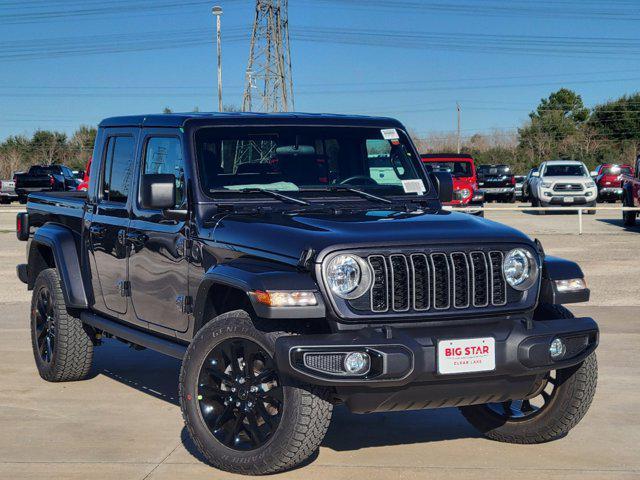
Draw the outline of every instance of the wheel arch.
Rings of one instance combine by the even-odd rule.
[[[309,273],[298,271],[294,269],[276,271],[263,268],[256,268],[257,264],[243,263],[242,265],[220,264],[213,267],[206,273],[198,286],[194,301],[194,334],[213,317],[238,309],[246,309],[253,317],[277,320],[314,319],[324,319],[326,315],[325,306],[319,288]],[[293,285],[296,290],[314,291],[319,305],[310,307],[269,307],[256,301],[252,292],[274,290],[291,290]]]
[[[54,224],[45,224],[37,230],[29,244],[28,257],[28,287],[32,289],[40,272],[48,268],[56,268],[60,279],[62,290],[67,308],[86,309],[89,305],[88,299],[79,259],[79,254],[73,234],[69,228]]]

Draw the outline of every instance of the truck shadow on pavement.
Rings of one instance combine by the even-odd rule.
[[[621,228],[626,231],[631,232],[635,232],[640,233],[640,224],[638,224],[634,227],[629,227],[624,225],[622,219],[597,219],[597,221],[616,226]]]
[[[332,421],[322,446],[337,451],[350,451],[373,447],[445,441],[460,438],[475,438],[482,437],[466,421],[456,409],[452,408],[398,412],[388,412],[363,415],[353,414],[344,406],[336,406],[334,410]],[[103,375],[134,389],[179,407],[178,392],[180,361],[149,350],[137,351],[115,340],[106,340],[101,347],[95,350],[94,365],[94,375]],[[191,440],[185,427],[182,432],[182,444],[193,456],[206,463]]]
[[[180,371],[180,361],[150,350],[137,351],[116,340],[107,339],[100,347],[95,349],[94,358],[94,375],[103,375],[146,394],[165,401],[179,407],[178,390],[178,379]]]

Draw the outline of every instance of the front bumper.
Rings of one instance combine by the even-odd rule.
[[[600,198],[618,198],[616,199],[622,198],[623,193],[624,191],[622,188],[618,187],[605,187],[600,189],[599,188],[598,194]]]
[[[596,349],[598,342],[598,326],[592,318],[559,319],[533,322],[529,329],[525,320],[506,320],[486,324],[409,328],[369,328],[353,332],[318,335],[280,337],[276,342],[276,360],[280,372],[305,383],[335,388],[336,396],[347,403],[352,412],[365,412],[466,405],[511,399],[524,398],[534,390],[537,381],[548,371],[569,367],[579,363]],[[495,370],[472,373],[438,374],[438,340],[484,338],[492,336],[495,340]],[[372,357],[371,372],[358,378],[308,368],[304,359],[305,353],[341,353],[366,350]],[[549,345],[556,336],[567,342],[567,352],[561,360],[554,362],[549,355]]]
[[[485,196],[500,195],[510,195],[515,194],[515,187],[480,187]]]

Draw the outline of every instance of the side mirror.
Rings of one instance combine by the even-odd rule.
[[[175,207],[176,199],[176,193],[175,176],[171,174],[144,174],[141,179],[141,187],[140,200],[142,208],[157,210],[171,209]]]
[[[595,171],[591,171],[590,174],[591,177],[593,178],[597,177],[598,173]]]
[[[432,182],[436,188],[440,201],[444,203],[451,202],[453,198],[453,182],[451,174],[447,172],[438,171],[434,171],[429,174]]]

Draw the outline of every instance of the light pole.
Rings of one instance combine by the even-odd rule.
[[[460,105],[457,101],[456,103],[457,115],[457,153],[460,154],[461,150],[461,109]]]
[[[217,49],[217,64],[218,86],[218,111],[221,112],[223,111],[222,91],[222,72],[221,57],[222,53],[221,46],[221,16],[223,12],[222,7],[218,6],[214,6],[212,9],[212,13],[216,18],[216,27]]]

